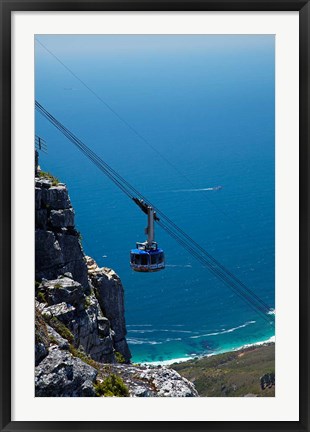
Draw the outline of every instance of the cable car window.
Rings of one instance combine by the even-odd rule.
[[[146,254],[144,255],[145,254],[141,255],[141,265],[148,265],[148,256]]]
[[[157,256],[158,255],[154,254],[150,256],[151,260],[151,264],[156,264],[157,262]]]
[[[158,263],[162,263],[164,260],[163,252],[162,254],[161,252],[158,256]]]

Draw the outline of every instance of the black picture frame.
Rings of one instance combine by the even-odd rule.
[[[183,1],[125,0],[121,1],[101,0],[90,1],[80,0],[65,1],[57,0],[22,0],[18,1],[0,0],[1,26],[1,135],[0,158],[1,163],[0,198],[0,213],[1,217],[0,232],[1,247],[0,252],[0,275],[1,279],[0,302],[1,313],[0,354],[1,370],[0,375],[1,431],[62,431],[77,430],[92,431],[126,430],[148,431],[189,430],[228,431],[237,430],[260,431],[276,430],[309,431],[309,313],[309,214],[308,210],[309,196],[309,127],[310,123],[309,112],[309,60],[310,10],[309,1],[299,0],[219,0]],[[11,15],[12,11],[298,11],[300,28],[299,60],[300,74],[300,112],[299,123],[300,139],[299,143],[300,189],[300,301],[299,305],[300,317],[300,361],[299,366],[300,378],[299,382],[300,396],[299,408],[300,420],[295,422],[278,421],[274,422],[223,422],[219,421],[215,422],[124,422],[120,421],[110,422],[59,422],[35,422],[11,421],[11,292],[11,175]]]

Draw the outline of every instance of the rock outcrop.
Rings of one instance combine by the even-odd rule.
[[[260,385],[262,390],[267,389],[265,388],[270,388],[274,386],[275,386],[275,373],[267,373],[260,377]]]
[[[57,321],[61,323],[68,329],[72,336],[72,344],[78,349],[82,350],[95,360],[99,362],[115,362],[114,354],[115,350],[114,341],[114,333],[107,318],[103,316],[101,309],[93,292],[86,296],[84,289],[79,283],[66,276],[61,276],[54,280],[43,280],[37,290],[37,298],[42,299],[46,302],[41,308],[41,313],[47,323],[57,328]]]
[[[88,287],[88,282],[87,269],[84,258],[84,255],[79,238],[79,234],[74,227],[74,215],[67,189],[65,185],[43,177],[35,179],[35,224],[36,228],[35,239],[35,274],[36,280],[47,279],[55,279],[60,275],[70,271],[74,280],[78,281],[86,290]]]
[[[120,279],[111,269],[99,269],[96,263],[89,257],[85,257],[80,241],[80,236],[74,225],[74,213],[66,186],[48,174],[35,178],[36,230],[35,236],[36,250],[36,268],[35,272],[37,281],[36,298],[45,306],[41,310],[42,314],[46,320],[58,320],[69,329],[73,336],[73,344],[76,348],[81,349],[95,360],[99,362],[115,362],[115,352],[120,352],[126,362],[132,358],[125,339],[126,333],[124,305],[124,292]],[[95,266],[96,274],[92,271]],[[97,286],[95,290],[93,284]]]
[[[38,365],[35,370],[35,395],[38,397],[42,396],[47,397],[64,397],[81,396],[88,397],[95,396],[94,384],[98,371],[78,358],[74,357],[69,353],[56,348],[49,350],[49,354]]]
[[[35,393],[37,397],[64,397],[73,396],[90,397],[97,396],[96,387],[113,375],[118,377],[127,389],[127,395],[133,397],[197,397],[198,395],[194,385],[174,371],[163,366],[140,365],[109,363],[103,364],[92,360],[83,350],[75,349],[72,344],[74,336],[66,327],[62,327],[58,321],[54,322],[51,320],[59,318],[49,316],[51,306],[46,307],[41,303],[36,302],[36,357],[35,380]],[[49,322],[56,327],[62,336],[52,327],[46,323],[42,316]]]
[[[193,384],[189,381],[181,376],[175,371],[164,366],[128,365],[113,365],[113,372],[120,375],[127,386],[128,386],[131,397],[198,397],[198,394]]]
[[[114,338],[113,336],[115,350],[121,353],[125,360],[130,359],[131,355],[127,344],[126,337],[125,311],[124,308],[124,290],[120,279],[116,273],[111,269],[103,267],[104,268],[99,268],[94,260],[90,257],[86,257],[89,275],[92,286],[93,286],[102,311],[109,321],[114,333]]]

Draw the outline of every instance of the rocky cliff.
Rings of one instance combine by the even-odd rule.
[[[36,229],[35,238],[35,245],[36,251],[35,258],[36,280],[47,279],[54,279],[67,272],[71,273],[74,279],[78,282],[87,290],[89,285],[88,283],[86,263],[84,261],[84,256],[79,239],[79,234],[76,230],[74,224],[74,212],[72,208],[67,189],[64,184],[58,183],[54,178],[42,177],[35,180],[35,225]]]
[[[52,324],[59,321],[72,333],[74,347],[82,350],[93,359],[99,362],[114,362],[116,352],[120,353],[127,362],[131,356],[125,339],[126,331],[124,312],[124,291],[119,277],[109,269],[99,269],[94,261],[84,255],[79,236],[74,224],[74,211],[72,207],[66,186],[47,174],[42,173],[35,180],[35,228],[35,258],[36,300],[42,304],[40,310],[45,319]],[[90,268],[91,278],[88,277],[88,265]]]
[[[192,384],[175,372],[162,367],[156,368],[130,365],[131,354],[126,341],[126,330],[124,306],[124,291],[120,278],[112,269],[100,268],[92,258],[85,256],[74,221],[74,213],[66,186],[49,174],[41,172],[36,166],[35,191],[35,278],[36,316],[35,325],[35,380],[36,396],[198,396]]]

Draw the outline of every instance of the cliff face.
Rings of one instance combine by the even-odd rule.
[[[113,341],[115,350],[123,355],[125,359],[130,359],[131,355],[126,340],[126,326],[124,316],[125,316],[124,299],[124,290],[120,279],[116,273],[112,269],[106,268],[99,268],[94,260],[90,257],[86,257],[89,279],[99,302],[99,306],[110,323],[111,328],[113,329],[114,335]]]
[[[35,266],[36,280],[47,279],[54,279],[67,272],[71,273],[74,279],[82,285],[87,290],[89,286],[87,274],[87,269],[83,253],[79,239],[79,234],[76,230],[74,224],[74,212],[72,208],[67,189],[63,183],[56,184],[52,179],[44,178],[36,178],[35,183],[35,248],[36,252],[35,257]]]
[[[35,191],[35,278],[36,313],[35,326],[35,396],[65,397],[84,396],[178,396],[185,397],[198,395],[193,385],[176,372],[163,367],[135,366],[129,364],[131,356],[126,340],[126,328],[124,314],[124,290],[119,277],[113,270],[99,267],[93,259],[84,255],[79,236],[74,224],[74,213],[66,186],[50,175],[41,173],[36,166]]]
[[[36,177],[35,184],[36,223],[35,240],[35,274],[37,283],[36,292],[36,298],[40,305],[41,312],[47,322],[54,323],[60,321],[72,334],[74,347],[82,350],[93,359],[99,362],[115,362],[115,352],[120,353],[127,362],[131,356],[125,337],[126,331],[124,312],[124,292],[120,279],[112,270],[104,268],[100,269],[91,257],[85,257],[74,222],[74,214],[66,186],[47,176]]]

